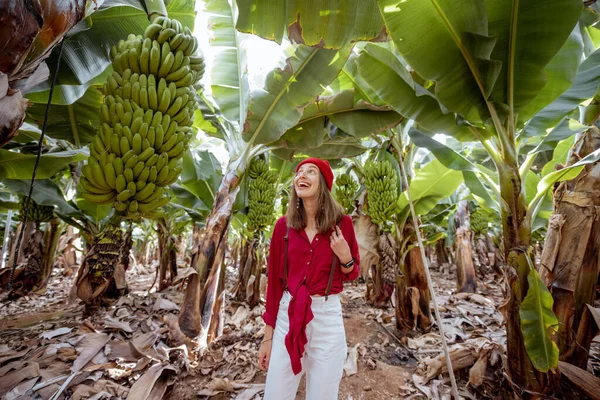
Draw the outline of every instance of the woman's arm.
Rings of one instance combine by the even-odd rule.
[[[360,272],[360,255],[357,241],[356,236],[351,217],[345,216],[341,224],[341,228],[345,238],[349,245],[350,251],[353,261],[353,265],[347,268],[341,267],[343,281],[350,281],[354,280],[359,276]]]

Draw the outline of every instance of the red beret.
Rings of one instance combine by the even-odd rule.
[[[331,191],[334,179],[333,171],[328,161],[317,158],[307,158],[299,163],[296,169],[296,173],[300,167],[305,164],[310,163],[316,165],[325,179],[325,180],[330,191]]]

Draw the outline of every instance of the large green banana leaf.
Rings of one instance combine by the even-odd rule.
[[[461,172],[447,168],[439,160],[435,159],[422,168],[416,171],[409,185],[409,192],[417,215],[425,215],[430,211],[443,199],[453,194],[463,181]],[[409,204],[406,192],[403,192],[398,199],[397,204],[399,213],[406,216],[409,211]]]
[[[251,143],[269,143],[278,139],[289,129],[296,125],[301,119],[303,109],[321,93],[326,86],[334,80],[343,67],[350,52],[349,48],[338,51],[299,46],[294,53],[288,60],[284,69],[274,69],[267,77],[265,88],[251,92],[247,116],[242,134],[245,141]]]
[[[386,40],[386,31],[374,0],[305,0],[301,1],[291,0],[270,1],[266,0],[236,0],[241,14],[236,27],[243,32],[255,34],[264,38],[281,43],[285,33],[290,40],[296,43],[330,49],[339,49],[350,43],[365,40]]]
[[[403,117],[386,107],[378,107],[356,98],[354,89],[350,89],[328,96],[319,97],[305,108],[298,124],[284,134],[274,145],[289,149],[315,148],[321,146],[327,135],[326,129],[328,120],[348,134],[358,138],[392,128],[402,121]]]
[[[65,198],[63,192],[55,182],[49,179],[43,179],[39,180],[36,180],[32,196],[33,200],[40,205],[55,206],[58,213],[66,216],[79,218],[82,217],[82,213],[69,202]],[[31,180],[22,180],[4,179],[1,183],[13,192],[22,196],[28,195],[31,182]]]
[[[394,0],[378,0],[378,4],[389,32],[398,50],[410,65],[420,76],[435,83],[435,95],[442,105],[474,124],[481,124],[502,115],[504,109],[513,116],[521,108],[534,99],[543,88],[547,78],[544,69],[564,44],[577,22],[582,6],[580,0],[550,0],[540,7],[527,3],[510,0],[485,1],[481,0],[471,0],[458,4],[454,1],[446,0],[421,1],[409,0],[399,3]],[[556,67],[569,68],[578,63],[578,59],[564,59],[564,64]],[[495,107],[491,106],[491,101],[508,105]]]
[[[598,92],[600,85],[599,81],[600,77],[600,49],[598,49],[584,60],[581,64],[572,86],[551,103],[547,105],[529,121],[521,133],[521,136],[527,137],[543,135],[548,129],[553,127],[561,121],[565,116],[576,110],[581,102],[592,97]]]
[[[544,71],[546,84],[538,93],[536,97],[523,107],[518,114],[518,119],[520,123],[528,121],[550,102],[555,100],[559,96],[573,84],[583,57],[583,39],[578,25],[572,32],[563,46],[556,55],[546,66]],[[571,60],[578,60],[578,63],[569,62]]]
[[[495,184],[491,183],[492,179],[481,167],[475,164],[458,152],[423,133],[418,130],[413,128],[408,131],[411,140],[416,146],[428,149],[435,155],[436,159],[442,163],[445,167],[462,172],[465,185],[471,192],[478,203],[487,210],[499,212],[498,191]],[[486,177],[479,177],[484,174]]]
[[[190,202],[189,198],[180,204],[188,206],[198,205],[197,211],[206,211],[214,204],[214,198],[222,179],[222,169],[221,165],[214,155],[208,151],[187,151],[184,155],[182,164],[183,170],[180,177],[181,185],[188,191],[201,201],[201,204],[196,202]],[[184,200],[187,198],[182,193],[176,192],[175,195],[180,197]]]
[[[467,128],[457,126],[454,115],[443,112],[436,98],[413,80],[410,74],[395,55],[389,50],[374,44],[367,44],[356,61],[358,77],[356,83],[366,95],[372,91],[383,101],[388,104],[397,112],[407,118],[416,120],[422,128],[434,133],[443,132],[453,133],[457,137],[464,140],[473,140],[472,135]]]
[[[547,84],[556,84],[549,81],[545,71],[546,66],[559,51],[575,27],[583,9],[581,0],[546,0],[542,7],[532,2],[513,0],[485,0],[489,35],[497,38],[490,59],[501,61],[502,67],[491,94],[491,100],[508,105],[515,115],[538,95]],[[554,68],[560,68],[569,73],[575,72],[580,61],[576,54],[575,57],[560,58],[560,63],[555,63]],[[547,98],[545,104],[549,103],[554,98]]]
[[[36,158],[36,154],[24,154],[0,149],[0,180],[9,179],[20,179],[24,180],[31,179]],[[70,164],[87,159],[87,152],[83,150],[72,150],[60,152],[41,154],[39,165],[36,174],[36,179],[45,179],[50,178]]]
[[[46,135],[55,139],[65,139],[77,146],[86,145],[91,141],[99,124],[99,109],[102,102],[103,95],[96,87],[89,87],[81,98],[77,99],[73,104],[53,104],[48,115],[46,130]],[[44,119],[46,104],[35,102],[28,110],[28,120],[42,126]]]
[[[223,115],[241,131],[245,120],[248,102],[249,90],[246,55],[246,49],[241,44],[242,40],[241,35],[235,30],[235,22],[237,15],[236,5],[235,1],[219,0],[210,0],[205,2],[205,11],[208,15],[208,21],[212,35],[210,42],[211,49],[213,56],[213,67],[211,71],[211,88],[214,99]]]

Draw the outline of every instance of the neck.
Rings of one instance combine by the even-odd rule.
[[[305,198],[307,199],[303,199],[303,204],[307,219],[307,227],[311,227],[315,225],[317,210],[317,203],[315,198]]]

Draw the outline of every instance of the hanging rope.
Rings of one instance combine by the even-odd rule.
[[[453,398],[456,400],[460,399],[450,357],[448,346],[446,340],[438,305],[429,268],[429,261],[426,256],[417,218],[413,203],[410,194],[409,188],[407,186],[406,194],[409,205],[421,255],[424,265],[428,284],[434,308],[435,316],[440,333],[446,363],[452,387]],[[400,162],[399,162],[404,182],[408,183],[408,178],[404,166],[404,161],[402,155],[401,146],[396,150],[398,150],[400,157]]]
[[[18,257],[24,233],[25,227],[28,221],[28,215],[31,198],[33,191],[37,169],[40,160],[45,132],[54,89],[59,71],[60,62],[62,55],[63,46],[65,37],[60,42],[57,62],[50,88],[48,101],[46,106],[43,123],[39,140],[38,145],[36,159],[34,164],[28,197],[26,197],[23,212],[23,221],[18,236],[14,255],[12,268],[6,290],[9,291],[12,287],[14,276],[18,261]]]

